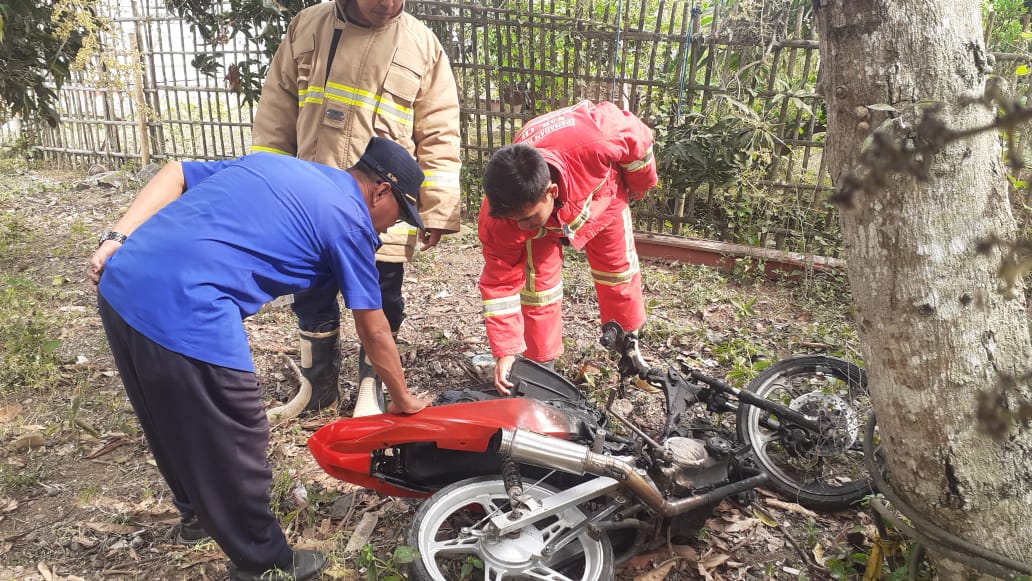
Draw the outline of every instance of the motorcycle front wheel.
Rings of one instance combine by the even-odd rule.
[[[751,446],[756,463],[770,476],[770,485],[791,500],[814,509],[832,510],[846,507],[872,492],[872,480],[864,462],[863,437],[871,402],[865,371],[856,364],[830,356],[817,355],[794,357],[776,362],[751,381],[745,390],[813,417],[828,428],[820,436],[780,422],[774,414],[751,405],[741,404],[738,410],[737,429],[740,441]]]
[[[584,531],[563,548],[546,557],[542,550],[550,541],[559,538],[587,517],[578,507],[569,507],[552,516],[544,518],[514,533],[501,537],[491,534],[489,526],[490,516],[509,509],[509,501],[503,481],[497,477],[490,476],[473,478],[455,483],[441,489],[425,501],[416,512],[408,534],[408,544],[419,553],[409,568],[409,578],[415,581],[453,581],[458,579],[509,580],[536,580],[567,579],[577,581],[606,581],[614,578],[614,562],[612,546],[604,532]],[[524,483],[524,493],[540,501],[557,492],[549,485]]]

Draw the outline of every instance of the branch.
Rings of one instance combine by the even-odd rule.
[[[871,133],[860,154],[857,169],[842,178],[829,200],[846,209],[855,209],[857,195],[873,193],[885,189],[890,176],[900,174],[913,176],[922,181],[928,180],[931,160],[949,144],[987,132],[1004,130],[1008,132],[1008,162],[1013,171],[1023,168],[1022,156],[1010,134],[1016,128],[1032,120],[1032,108],[1023,105],[1007,93],[1005,80],[993,76],[986,84],[986,88],[981,98],[959,103],[963,105],[977,104],[1000,112],[992,123],[962,130],[951,130],[941,118],[942,102],[925,107],[918,123],[912,128],[907,127],[902,117],[891,116]]]

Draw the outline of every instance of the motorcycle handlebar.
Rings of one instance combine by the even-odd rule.
[[[618,341],[621,341],[625,333],[619,324],[611,321],[604,324],[602,328],[602,335],[600,339],[601,345],[607,349],[612,350],[618,350]]]
[[[648,374],[650,367],[644,359],[638,347],[637,336],[633,333],[626,333],[620,324],[614,321],[603,324],[600,342],[603,347],[621,355],[621,372],[632,371],[643,378]],[[631,367],[625,371],[624,362]]]

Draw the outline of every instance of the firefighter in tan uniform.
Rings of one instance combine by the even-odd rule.
[[[383,245],[376,255],[384,313],[396,334],[405,316],[401,289],[405,262],[411,258],[418,239],[426,251],[437,244],[442,234],[458,232],[460,221],[460,151],[458,95],[451,67],[439,41],[430,30],[404,10],[404,0],[339,0],[306,8],[293,19],[271,63],[254,122],[251,149],[288,155],[340,168],[352,167],[372,136],[386,137],[402,145],[415,157],[426,177],[420,193],[420,213],[426,229],[419,231],[401,222],[382,236]],[[339,331],[340,319],[336,288],[295,294],[293,306],[300,327],[302,372],[312,385],[312,397],[306,410],[319,410],[337,402],[340,355]],[[368,412],[373,372],[360,350],[360,391],[356,408]]]

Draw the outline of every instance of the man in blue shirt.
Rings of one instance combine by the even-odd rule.
[[[143,189],[112,231],[105,232],[89,263],[88,276],[98,288],[99,310],[117,367],[158,466],[183,516],[178,538],[184,542],[209,533],[233,562],[231,579],[309,579],[327,564],[318,551],[291,550],[268,503],[272,472],[266,457],[269,427],[242,320],[276,297],[311,289],[337,287],[353,316],[360,341],[391,396],[390,413],[416,413],[428,402],[409,393],[387,319],[382,310],[375,256],[380,234],[400,218],[419,228],[418,193],[424,175],[415,161],[399,144],[374,136],[357,165],[345,171],[285,156],[258,153],[231,161],[168,163]]]

